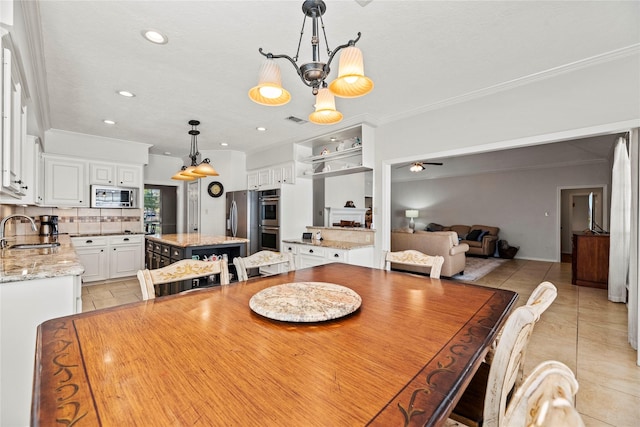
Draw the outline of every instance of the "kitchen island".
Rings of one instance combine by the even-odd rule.
[[[204,260],[209,259],[213,256],[220,257],[226,255],[228,259],[231,280],[238,278],[232,261],[234,257],[243,257],[247,255],[247,247],[249,240],[244,238],[208,235],[197,233],[179,233],[177,234],[155,234],[146,236],[145,262],[148,269],[160,268],[182,259],[197,259]],[[182,283],[178,286],[176,285],[163,287],[158,290],[161,294],[178,292],[182,290],[190,289],[194,286],[205,285],[199,283]]]
[[[33,380],[33,365],[37,327],[43,322],[51,319],[82,312],[81,287],[81,275],[84,269],[77,256],[69,236],[61,235],[56,238],[35,236],[18,236],[8,244],[33,244],[57,241],[61,245],[49,248],[17,249],[6,248],[0,250],[0,358],[2,362],[0,370],[1,403],[0,412],[0,425],[4,426],[29,425],[31,395]]]

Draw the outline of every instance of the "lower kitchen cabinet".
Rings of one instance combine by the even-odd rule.
[[[288,252],[294,254],[297,269],[307,268],[329,263],[336,262],[370,267],[373,266],[373,247],[367,247],[348,249],[340,249],[315,245],[293,243],[289,243],[285,241],[282,247],[284,252]]]
[[[115,278],[135,276],[138,270],[144,268],[142,259],[143,255],[143,235],[118,235],[117,236],[79,237],[73,237],[72,241],[78,256],[85,269],[82,278],[84,283]]]

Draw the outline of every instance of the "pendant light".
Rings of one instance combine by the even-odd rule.
[[[192,163],[188,166],[183,166],[177,173],[172,176],[172,179],[190,181],[208,176],[220,176],[210,163],[210,159],[207,158],[198,163],[197,159],[200,154],[198,150],[197,141],[197,136],[201,133],[195,128],[201,123],[196,120],[191,120],[187,123],[192,126],[192,129],[188,132],[191,137],[191,145],[189,157]]]

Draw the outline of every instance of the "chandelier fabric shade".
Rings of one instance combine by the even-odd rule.
[[[354,46],[349,46],[342,51],[340,57],[338,78],[329,84],[329,88],[336,96],[346,98],[354,98],[366,95],[373,89],[374,85],[372,80],[364,75],[364,65],[363,56],[361,50]]]
[[[316,96],[315,112],[311,113],[309,117],[310,121],[317,124],[333,124],[342,121],[342,114],[336,110],[335,105],[334,95],[345,98],[354,98],[368,94],[374,87],[373,81],[364,75],[364,63],[362,51],[355,47],[362,34],[357,32],[357,37],[331,50],[328,45],[324,24],[322,17],[327,9],[324,0],[304,0],[302,10],[305,16],[300,34],[297,53],[293,57],[283,54],[264,53],[261,47],[258,52],[266,58],[260,69],[258,85],[248,91],[250,99],[259,104],[267,106],[277,106],[287,104],[292,96],[282,87],[280,69],[273,59],[286,59],[293,65],[302,82],[312,89],[312,94]],[[312,59],[298,66],[298,60],[307,17],[312,20],[312,32],[311,43]],[[341,52],[338,78],[328,85],[326,81],[331,71],[331,64],[337,52]],[[326,63],[320,59],[320,47],[321,37],[319,33],[321,27],[327,56]],[[331,94],[330,101],[327,93]]]
[[[266,58],[260,68],[258,85],[251,89],[248,94],[251,100],[259,104],[267,106],[278,106],[283,105],[289,102],[291,98],[290,93],[283,88],[281,82],[281,71],[279,65],[272,59]]]
[[[201,133],[195,128],[201,123],[196,120],[191,120],[188,122],[193,128],[188,132],[191,137],[191,145],[189,157],[191,161],[190,166],[184,166],[170,178],[176,180],[190,181],[208,176],[219,176],[219,174],[210,163],[210,159],[207,158],[198,163],[198,156],[200,155],[197,144],[197,136]]]
[[[309,120],[314,123],[323,125],[339,123],[343,117],[342,113],[336,110],[335,103],[335,99],[333,94],[328,88],[321,88],[316,96],[315,111],[309,115]]]

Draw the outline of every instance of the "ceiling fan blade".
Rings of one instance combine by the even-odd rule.
[[[421,162],[422,164],[427,165],[443,165],[443,163],[441,162]]]
[[[403,168],[418,163],[424,165],[436,165],[440,166],[444,164],[441,162],[433,162],[415,161],[411,161],[413,162],[409,162],[401,164],[396,166],[396,169]]]

